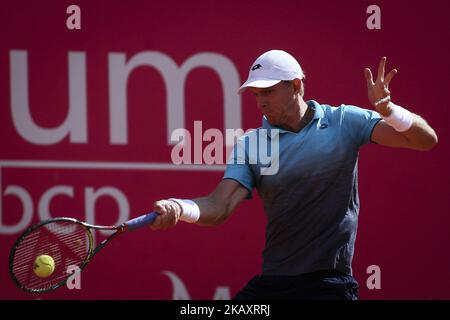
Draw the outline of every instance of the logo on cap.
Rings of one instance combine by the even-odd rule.
[[[262,68],[262,65],[261,64],[258,64],[254,65],[251,69],[252,71]]]

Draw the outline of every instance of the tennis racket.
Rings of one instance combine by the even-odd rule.
[[[72,274],[68,273],[69,268],[77,267],[80,272],[100,250],[115,237],[125,232],[149,225],[156,219],[158,213],[152,212],[125,222],[118,226],[104,226],[92,225],[73,218],[61,217],[50,219],[29,227],[15,242],[11,250],[9,260],[9,267],[10,275],[17,286],[26,292],[39,293],[56,289],[62,286]],[[50,276],[43,277],[37,275],[34,270],[36,258],[42,255],[48,255],[54,260],[54,269]],[[91,232],[94,229],[115,231],[94,248],[93,236]]]

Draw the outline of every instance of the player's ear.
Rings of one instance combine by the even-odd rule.
[[[303,85],[302,81],[300,79],[296,78],[297,79],[292,80],[293,85],[295,94],[298,94],[299,93],[301,88]]]

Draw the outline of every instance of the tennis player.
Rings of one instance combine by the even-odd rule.
[[[263,201],[268,220],[262,270],[262,274],[254,276],[233,299],[358,299],[358,284],[352,275],[352,267],[359,209],[357,160],[359,148],[369,143],[392,147],[428,151],[437,144],[437,135],[424,119],[390,100],[389,84],[398,71],[392,70],[385,76],[386,57],[382,58],[379,64],[377,78],[373,78],[370,68],[363,71],[367,82],[369,100],[376,111],[349,105],[335,107],[312,100],[304,101],[304,73],[299,63],[289,53],[279,50],[271,50],[259,56],[250,68],[248,79],[240,88],[240,93],[247,89],[254,95],[257,105],[263,116],[261,127],[241,137],[232,152],[223,178],[213,192],[206,196],[191,200],[173,198],[154,202],[154,210],[161,213],[151,228],[157,229],[171,227],[180,220],[201,225],[215,226],[223,223],[243,200],[252,196],[252,191],[255,187]],[[251,163],[252,156],[250,149],[246,149],[246,139],[261,132],[268,134],[277,129],[279,141],[278,171],[271,175],[263,175],[261,163]]]

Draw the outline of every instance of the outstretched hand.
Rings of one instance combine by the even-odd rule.
[[[364,74],[367,81],[368,93],[368,97],[370,102],[376,109],[379,113],[385,116],[388,116],[390,112],[387,107],[387,106],[391,99],[390,94],[389,88],[389,84],[392,79],[397,73],[396,69],[391,70],[385,78],[385,73],[386,57],[382,57],[382,58],[379,64],[377,77],[374,83],[372,73],[369,68],[364,68]]]

